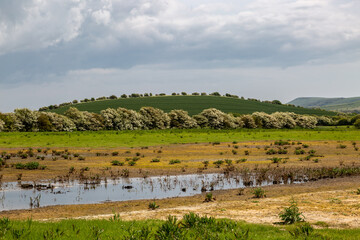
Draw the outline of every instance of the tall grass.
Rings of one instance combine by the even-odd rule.
[[[308,239],[347,239],[352,240],[359,239],[360,235],[360,229],[346,229],[342,230],[334,229],[313,229],[309,226],[279,227],[256,224],[250,224],[224,219],[216,219],[204,216],[202,217],[194,213],[190,213],[183,216],[183,220],[179,220],[175,217],[171,216],[165,221],[156,220],[136,221],[122,221],[120,216],[117,214],[109,220],[65,220],[57,222],[38,222],[30,220],[24,221],[11,221],[5,218],[0,219],[0,239],[5,239],[9,240],[16,239],[75,239],[79,240],[102,239],[160,239],[190,239],[251,239],[255,240],[260,239],[284,239],[300,239],[297,237],[304,235]]]

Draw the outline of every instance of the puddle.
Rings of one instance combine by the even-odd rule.
[[[20,209],[28,209],[38,207],[57,205],[87,204],[116,201],[121,201],[151,199],[161,199],[166,198],[192,196],[206,191],[231,189],[245,187],[240,176],[227,176],[223,174],[190,174],[192,175],[168,176],[162,176],[143,178],[122,178],[106,182],[102,181],[95,184],[86,184],[75,181],[64,183],[42,183],[34,188],[33,183],[29,182],[20,184],[16,182],[3,183],[0,192],[0,211]],[[263,186],[272,184],[273,183],[263,182],[259,185]]]

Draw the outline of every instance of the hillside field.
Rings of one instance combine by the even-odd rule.
[[[346,98],[331,98],[311,97],[304,97],[300,98],[297,98],[288,103],[294,105],[309,108],[319,108],[330,111],[354,112],[356,112],[360,111],[360,97]]]
[[[260,112],[271,113],[279,111],[282,112],[293,112],[298,114],[321,115],[325,115],[332,116],[336,114],[335,112],[327,111],[316,109],[308,109],[300,107],[296,107],[266,103],[256,101],[225,97],[209,96],[160,96],[158,97],[152,97],[132,98],[109,100],[105,100],[83,103],[75,104],[58,108],[50,111],[62,114],[70,107],[75,107],[82,111],[86,111],[98,113],[107,108],[117,108],[121,107],[138,111],[142,107],[149,106],[161,109],[166,112],[169,112],[174,109],[182,109],[186,111],[191,115],[199,114],[203,110],[209,108],[215,108],[227,113],[251,114],[251,113],[259,111]]]

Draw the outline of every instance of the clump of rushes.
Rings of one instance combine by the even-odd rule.
[[[170,159],[169,164],[173,165],[174,164],[178,164],[182,162],[178,159],[174,159],[176,160],[171,160]]]
[[[128,162],[129,167],[130,166],[132,166],[136,165],[136,161],[132,161],[134,160]]]
[[[155,201],[151,202],[150,202],[148,206],[149,209],[152,210],[157,210],[155,209],[159,208],[159,204],[158,206]]]
[[[218,160],[212,163],[218,168],[220,168],[220,166],[225,162],[222,160]]]
[[[248,160],[245,158],[240,159],[236,160],[236,163],[246,162]]]
[[[160,159],[156,158],[155,158],[150,161],[154,163],[156,162],[160,162]]]
[[[115,151],[116,152],[112,152],[112,156],[118,156],[119,154],[119,152]]]
[[[254,194],[254,198],[262,198],[266,197],[265,192],[265,190],[260,187],[258,188],[254,188],[252,192]]]
[[[204,202],[210,202],[216,199],[214,197],[213,199],[213,194],[212,193],[208,193],[205,195],[205,199]]]
[[[117,160],[115,160],[110,163],[114,166],[123,166],[124,164],[124,162],[121,162]]]

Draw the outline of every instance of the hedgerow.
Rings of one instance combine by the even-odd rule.
[[[173,110],[167,113],[160,109],[149,107],[142,107],[139,112],[123,108],[114,109],[110,108],[104,110],[99,114],[79,110],[75,108],[71,107],[62,115],[50,112],[46,112],[32,111],[28,109],[17,109],[12,113],[0,113],[0,131],[16,131],[25,132],[48,131],[58,132],[73,131],[126,130],[157,129],[164,129],[171,128],[184,129],[199,128],[222,129],[255,128],[278,129],[291,129],[296,127],[312,129],[319,125],[331,126],[334,122],[330,117],[317,117],[306,115],[301,115],[290,112],[276,112],[272,114],[268,114],[263,112],[256,112],[250,115],[227,114],[217,109],[213,108],[203,110],[199,115],[190,116],[185,110]],[[359,123],[357,120],[355,126]]]

